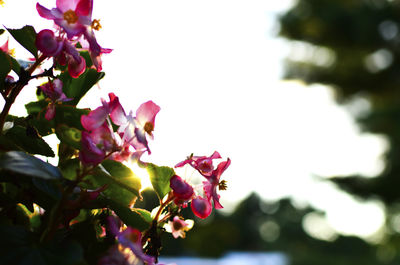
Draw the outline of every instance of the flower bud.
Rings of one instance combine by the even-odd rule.
[[[185,181],[180,177],[176,175],[175,175],[171,177],[170,182],[170,187],[172,188],[173,192],[173,193],[176,198],[175,202],[178,204],[177,202],[180,202],[188,200],[193,196],[194,192],[193,187]]]
[[[195,198],[194,198],[191,203],[191,208],[194,214],[198,217],[203,219],[208,217],[211,214],[212,208],[211,202],[207,199],[199,196]]]

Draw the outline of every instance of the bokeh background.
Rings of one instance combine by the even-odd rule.
[[[290,265],[337,264],[398,264],[400,244],[400,162],[400,0],[301,0],[263,1],[259,0],[149,1],[113,1],[95,0],[93,17],[99,19],[103,27],[96,35],[102,47],[114,49],[103,61],[106,77],[83,100],[81,107],[97,107],[108,92],[117,93],[125,109],[135,110],[142,102],[151,99],[162,107],[156,121],[155,138],[151,144],[152,155],[143,159],[162,165],[173,166],[190,154],[209,155],[217,149],[224,158],[230,157],[233,163],[224,174],[229,190],[220,192],[224,210],[213,212],[209,219],[197,220],[188,210],[185,215],[196,220],[196,224],[185,239],[174,239],[168,235],[164,237],[163,255],[203,257],[203,264],[216,264],[230,253],[281,253]],[[9,0],[0,9],[0,22],[11,29],[31,23],[38,31],[53,25],[37,15],[34,1]],[[34,83],[33,88],[24,90],[12,113],[24,115],[23,102],[35,95]],[[155,205],[155,194],[145,189],[142,206],[150,208]],[[21,58],[28,57],[11,38],[10,45]],[[189,170],[178,172],[182,177],[190,178],[193,173]],[[41,5],[52,7],[56,1],[42,0]],[[1,44],[6,41],[6,36],[1,36]]]

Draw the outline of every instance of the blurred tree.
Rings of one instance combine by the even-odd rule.
[[[385,156],[385,168],[381,174],[373,178],[366,178],[362,176],[338,176],[331,180],[348,193],[365,199],[372,198],[378,198],[386,204],[388,220],[386,242],[378,247],[377,256],[383,261],[390,262],[399,261],[399,256],[394,254],[400,250],[400,240],[399,235],[400,229],[400,193],[398,189],[400,182],[400,1],[396,0],[298,0],[292,8],[280,17],[280,35],[292,41],[294,49],[292,59],[287,61],[286,70],[286,78],[304,80],[307,84],[318,83],[329,85],[335,90],[338,102],[347,103],[362,99],[368,101],[370,107],[368,112],[361,116],[355,117],[364,131],[385,135],[389,143],[389,148]]]
[[[167,255],[186,255],[218,257],[230,251],[276,251],[284,253],[288,256],[291,265],[352,265],[356,264],[371,265],[382,265],[376,257],[374,248],[369,245],[359,238],[339,236],[331,237],[334,242],[319,240],[308,235],[303,228],[303,218],[315,210],[311,208],[296,209],[289,199],[283,199],[277,202],[263,202],[258,195],[253,193],[239,204],[231,215],[220,214],[217,210],[213,212],[212,220],[196,220],[196,224],[189,234],[196,235],[181,239],[175,239],[170,235],[163,235],[164,246],[163,253]],[[191,215],[189,210],[184,216]]]

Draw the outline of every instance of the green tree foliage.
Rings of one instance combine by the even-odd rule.
[[[364,115],[355,117],[364,131],[384,135],[389,143],[389,148],[385,155],[385,168],[381,174],[373,178],[366,178],[360,175],[346,176],[338,176],[332,179],[339,187],[351,194],[363,199],[378,198],[384,202],[387,208],[388,224],[387,242],[378,247],[377,252],[381,259],[390,262],[396,260],[396,251],[400,249],[398,222],[400,194],[398,188],[400,181],[400,0],[299,0],[293,7],[280,17],[280,35],[292,41],[294,48],[303,53],[294,60],[288,60],[286,67],[286,78],[300,79],[309,84],[318,83],[329,85],[335,90],[338,102],[343,103],[348,103],[358,99],[368,100],[371,109]]]
[[[229,251],[278,251],[286,254],[291,265],[352,265],[356,264],[371,265],[383,264],[377,259],[374,248],[359,238],[339,236],[332,242],[315,239],[306,233],[303,228],[303,220],[306,215],[315,211],[311,208],[299,208],[294,206],[290,199],[282,199],[276,202],[264,202],[258,195],[253,193],[241,202],[230,215],[225,215],[215,211],[209,220],[201,221],[196,219],[196,225],[189,233],[188,238],[175,240],[171,237],[164,237],[163,251],[164,255],[194,255],[219,257]],[[196,236],[190,236],[191,233],[196,233]],[[151,194],[143,194],[147,197]]]

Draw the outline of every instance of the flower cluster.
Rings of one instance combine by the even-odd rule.
[[[112,51],[99,46],[93,32],[101,27],[98,20],[92,20],[93,0],[57,0],[55,8],[49,9],[37,3],[36,8],[40,16],[55,22],[55,30],[45,29],[37,33],[32,26],[8,30],[15,39],[35,57],[29,62],[16,60],[7,42],[0,46],[0,94],[5,101],[0,117],[0,170],[5,176],[0,182],[1,187],[16,187],[16,181],[21,189],[0,189],[0,197],[5,198],[15,211],[0,211],[0,215],[6,212],[11,216],[0,216],[7,226],[4,230],[21,236],[20,240],[4,239],[10,250],[5,259],[16,263],[43,264],[63,263],[69,265],[75,264],[156,265],[161,251],[161,235],[166,231],[171,233],[174,238],[184,238],[193,225],[194,220],[185,220],[181,210],[190,204],[193,213],[200,218],[208,218],[213,208],[221,209],[219,190],[226,189],[225,181],[220,178],[230,164],[230,159],[216,163],[215,161],[222,158],[217,151],[210,156],[191,156],[174,167],[192,166],[203,178],[202,184],[195,186],[175,173],[175,169],[142,161],[142,154],[151,154],[149,140],[154,138],[155,120],[161,108],[151,100],[141,104],[136,111],[126,112],[115,93],[109,93],[108,99],[101,99],[101,105],[92,110],[80,109],[76,106],[87,92],[103,77],[101,55]],[[128,167],[132,162],[147,170],[154,190],[159,199],[159,205],[153,209],[142,209],[135,204],[141,198],[141,179]],[[25,104],[29,117],[16,117],[9,114],[10,108],[23,88],[27,86],[30,80],[46,78],[37,91],[38,100]],[[58,150],[58,167],[42,160],[34,155],[54,157],[55,153],[43,137],[54,134],[60,142]],[[53,67],[34,75],[45,60],[53,58]],[[38,254],[25,257],[18,255],[25,252]],[[88,52],[94,67],[83,74],[89,67],[90,60]],[[68,234],[68,241],[57,235]],[[105,254],[94,251],[108,249]]]
[[[61,80],[57,79],[56,79],[52,81],[49,81],[43,85],[39,87],[47,97],[47,99],[49,102],[45,116],[46,120],[51,120],[54,118],[56,109],[56,104],[72,100],[72,98],[67,98],[65,94],[64,94],[62,90],[63,84]]]
[[[81,115],[81,123],[85,130],[82,133],[81,143],[82,147],[79,157],[83,164],[88,165],[94,165],[99,163],[108,157],[111,159],[122,162],[131,159],[136,160],[140,159],[141,155],[146,152],[151,153],[148,144],[147,137],[153,137],[153,132],[155,125],[155,118],[160,109],[160,107],[151,101],[144,103],[137,109],[135,118],[131,111],[127,116],[118,98],[114,93],[110,93],[108,102],[102,99],[102,105],[86,115]],[[115,133],[113,129],[113,125],[119,126]]]
[[[86,61],[80,54],[77,48],[78,44],[88,50],[92,61],[97,71],[101,71],[102,67],[101,54],[106,53],[110,53],[111,49],[102,48],[98,43],[93,32],[101,28],[98,20],[92,20],[93,0],[80,0],[76,1],[64,0],[57,0],[56,7],[50,10],[37,3],[36,8],[41,17],[54,21],[57,29],[56,34],[51,30],[45,29],[38,33],[36,39],[36,47],[47,57],[52,57],[61,65],[68,65],[68,71],[72,77],[77,78],[86,70]]]
[[[231,162],[229,158],[225,161],[219,163],[215,169],[214,167],[213,160],[222,158],[218,152],[214,152],[211,156],[194,156],[192,155],[185,160],[177,164],[175,167],[182,167],[188,164],[198,171],[205,179],[202,183],[203,196],[194,192],[194,188],[188,183],[180,177],[176,175],[171,178],[170,184],[174,197],[175,204],[185,207],[190,200],[191,202],[191,209],[195,215],[201,218],[205,218],[209,216],[212,210],[212,201],[215,209],[219,209],[223,208],[219,201],[220,196],[217,192],[217,189],[222,190],[226,190],[226,182],[220,180],[222,174],[229,166]]]

